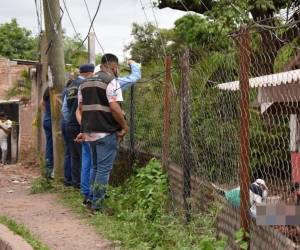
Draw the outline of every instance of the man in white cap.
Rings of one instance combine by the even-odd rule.
[[[268,188],[267,187],[264,180],[262,179],[256,179],[256,181],[251,184],[250,187],[250,211],[252,216],[255,217],[256,217],[256,205],[262,203],[266,201]]]

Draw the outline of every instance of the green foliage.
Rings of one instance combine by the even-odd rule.
[[[268,121],[264,119],[258,111],[251,109],[250,112],[250,164],[253,175],[262,176],[266,173],[275,174],[281,174],[287,170],[282,168],[285,166],[289,166],[289,115],[282,115],[276,122],[275,120],[270,124],[268,126]]]
[[[127,184],[119,188],[113,188],[109,190],[109,194],[110,198],[107,202],[107,206],[112,208],[114,214],[117,214],[117,217],[121,219],[126,219],[129,212],[138,211],[143,211],[143,216],[145,220],[155,221],[156,219],[161,217],[164,212],[165,207],[165,202],[167,199],[167,192],[168,188],[166,176],[162,171],[162,167],[158,161],[152,160],[145,168],[140,170],[135,177],[130,179]]]
[[[225,37],[227,31],[219,25],[219,23],[211,21],[206,17],[201,16],[197,15],[193,15],[189,14],[175,21],[174,34],[174,39],[177,44],[182,44],[183,46],[187,46],[191,48],[199,47],[205,49],[205,52],[218,49],[221,50],[228,47],[228,41],[229,41],[228,37]]]
[[[37,38],[32,36],[30,31],[24,28],[19,26],[16,19],[12,19],[11,22],[1,24],[0,27],[0,56],[6,57],[10,59],[18,59],[37,60]]]
[[[63,40],[64,42],[65,64],[66,62],[67,66],[69,63],[71,66],[69,70],[74,70],[72,69],[78,68],[78,66],[82,64],[87,63],[88,59],[88,53],[87,48],[83,45],[80,49],[76,50],[80,45],[81,44],[81,40],[80,36],[74,36],[73,38],[65,36]]]
[[[240,248],[241,249],[246,250],[248,249],[248,245],[249,245],[247,241],[245,241],[245,233],[243,229],[244,228],[242,228],[237,231],[236,230],[235,237],[235,241]],[[250,237],[249,236],[246,232],[246,237]]]
[[[45,178],[41,177],[37,179],[36,179],[31,183],[30,192],[32,194],[42,193],[46,193],[51,191],[55,188],[54,187],[51,182],[47,181]]]
[[[31,93],[32,83],[30,77],[29,71],[27,70],[23,70],[21,74],[21,79],[18,81],[14,82],[13,86],[6,92],[6,98],[9,99],[13,97],[19,96],[24,97],[30,99],[31,97]]]
[[[296,54],[297,52],[298,38],[294,39],[291,43],[288,43],[282,47],[281,48],[277,53],[277,55],[274,62],[274,66],[273,67],[275,72],[281,72],[285,69],[284,68]]]
[[[147,64],[153,60],[157,60],[163,56],[163,47],[166,46],[170,36],[170,31],[165,30],[161,29],[159,30],[151,23],[143,25],[138,25],[137,23],[133,23],[132,30],[132,34],[135,40],[125,47],[125,51],[130,51],[131,55],[133,59],[142,63],[143,64]]]
[[[109,189],[109,197],[105,204],[105,210],[106,214],[100,214],[92,219],[92,224],[102,231],[106,232],[111,239],[116,240],[126,249],[225,249],[226,241],[224,240],[217,241],[214,236],[213,231],[213,220],[216,210],[212,209],[209,214],[194,215],[193,222],[189,225],[183,225],[178,216],[167,211],[168,199],[168,185],[166,176],[163,172],[160,163],[155,160],[151,160],[145,168],[138,170],[137,174],[129,179],[126,184],[120,187]]]
[[[30,232],[24,225],[16,223],[15,221],[4,216],[0,215],[0,224],[2,224],[6,226],[12,231],[16,234],[20,236],[32,246],[34,250],[50,250],[48,247],[43,244],[34,236],[30,233]]]

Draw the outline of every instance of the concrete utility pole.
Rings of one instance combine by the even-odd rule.
[[[88,62],[93,64],[95,65],[96,58],[95,47],[95,34],[94,32],[90,32],[88,38],[88,54],[89,52]]]
[[[61,109],[61,105],[59,102],[61,92],[65,83],[65,69],[64,54],[62,34],[59,0],[43,0],[44,17],[45,21],[46,34],[48,45],[48,62],[51,70],[53,81],[53,85],[50,89],[51,107],[52,131],[53,143],[54,165],[55,177],[59,178],[63,177],[63,158],[64,156],[63,143],[60,126]]]

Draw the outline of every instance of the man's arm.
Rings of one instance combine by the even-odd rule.
[[[129,130],[126,120],[125,120],[123,112],[118,102],[109,102],[109,104],[112,114],[114,118],[118,123],[121,126],[122,130],[118,132],[117,133],[118,137],[121,139],[127,134]]]
[[[77,107],[75,115],[76,115],[76,118],[79,124],[81,125],[82,115],[82,103],[78,103],[78,107]]]
[[[129,87],[133,85],[139,80],[141,79],[141,72],[139,64],[131,60],[129,62],[131,69],[131,74],[127,76],[123,77],[119,77],[118,80],[119,83],[122,90],[126,90]]]
[[[63,99],[63,103],[61,111],[63,116],[64,120],[67,121],[69,116],[69,111],[67,105],[67,99],[66,94]]]
[[[117,134],[120,140],[128,133],[129,129],[126,120],[125,120],[123,111],[119,103],[123,101],[122,91],[121,91],[119,83],[114,78],[108,85],[106,91],[107,98],[109,103],[110,109],[115,120],[121,127],[121,131],[118,131]]]

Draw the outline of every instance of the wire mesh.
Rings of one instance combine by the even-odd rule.
[[[233,235],[241,226],[250,233],[250,246],[254,249],[271,249],[285,249],[299,243],[300,229],[298,225],[287,225],[288,210],[280,214],[273,213],[273,224],[258,227],[258,207],[263,203],[266,207],[265,218],[268,218],[268,206],[282,204],[299,205],[300,159],[300,122],[299,113],[300,86],[298,25],[282,25],[278,19],[269,19],[265,22],[270,26],[262,25],[263,20],[248,26],[224,37],[222,49],[190,48],[187,64],[187,90],[181,90],[184,79],[182,63],[187,58],[177,57],[173,58],[171,112],[170,117],[169,158],[170,162],[168,171],[173,202],[182,205],[185,212],[191,214],[209,209],[212,204],[222,204],[216,223],[218,231],[229,236],[229,243],[232,248],[238,248]],[[164,81],[163,77],[155,81],[136,85],[134,111],[135,130],[130,132],[135,134],[134,150],[147,152],[158,157],[162,155],[163,125]],[[129,145],[129,137],[123,144]],[[126,106],[127,114],[131,107]],[[125,98],[130,99],[128,91]],[[280,216],[285,218],[280,222]],[[160,65],[162,71],[164,65]]]

